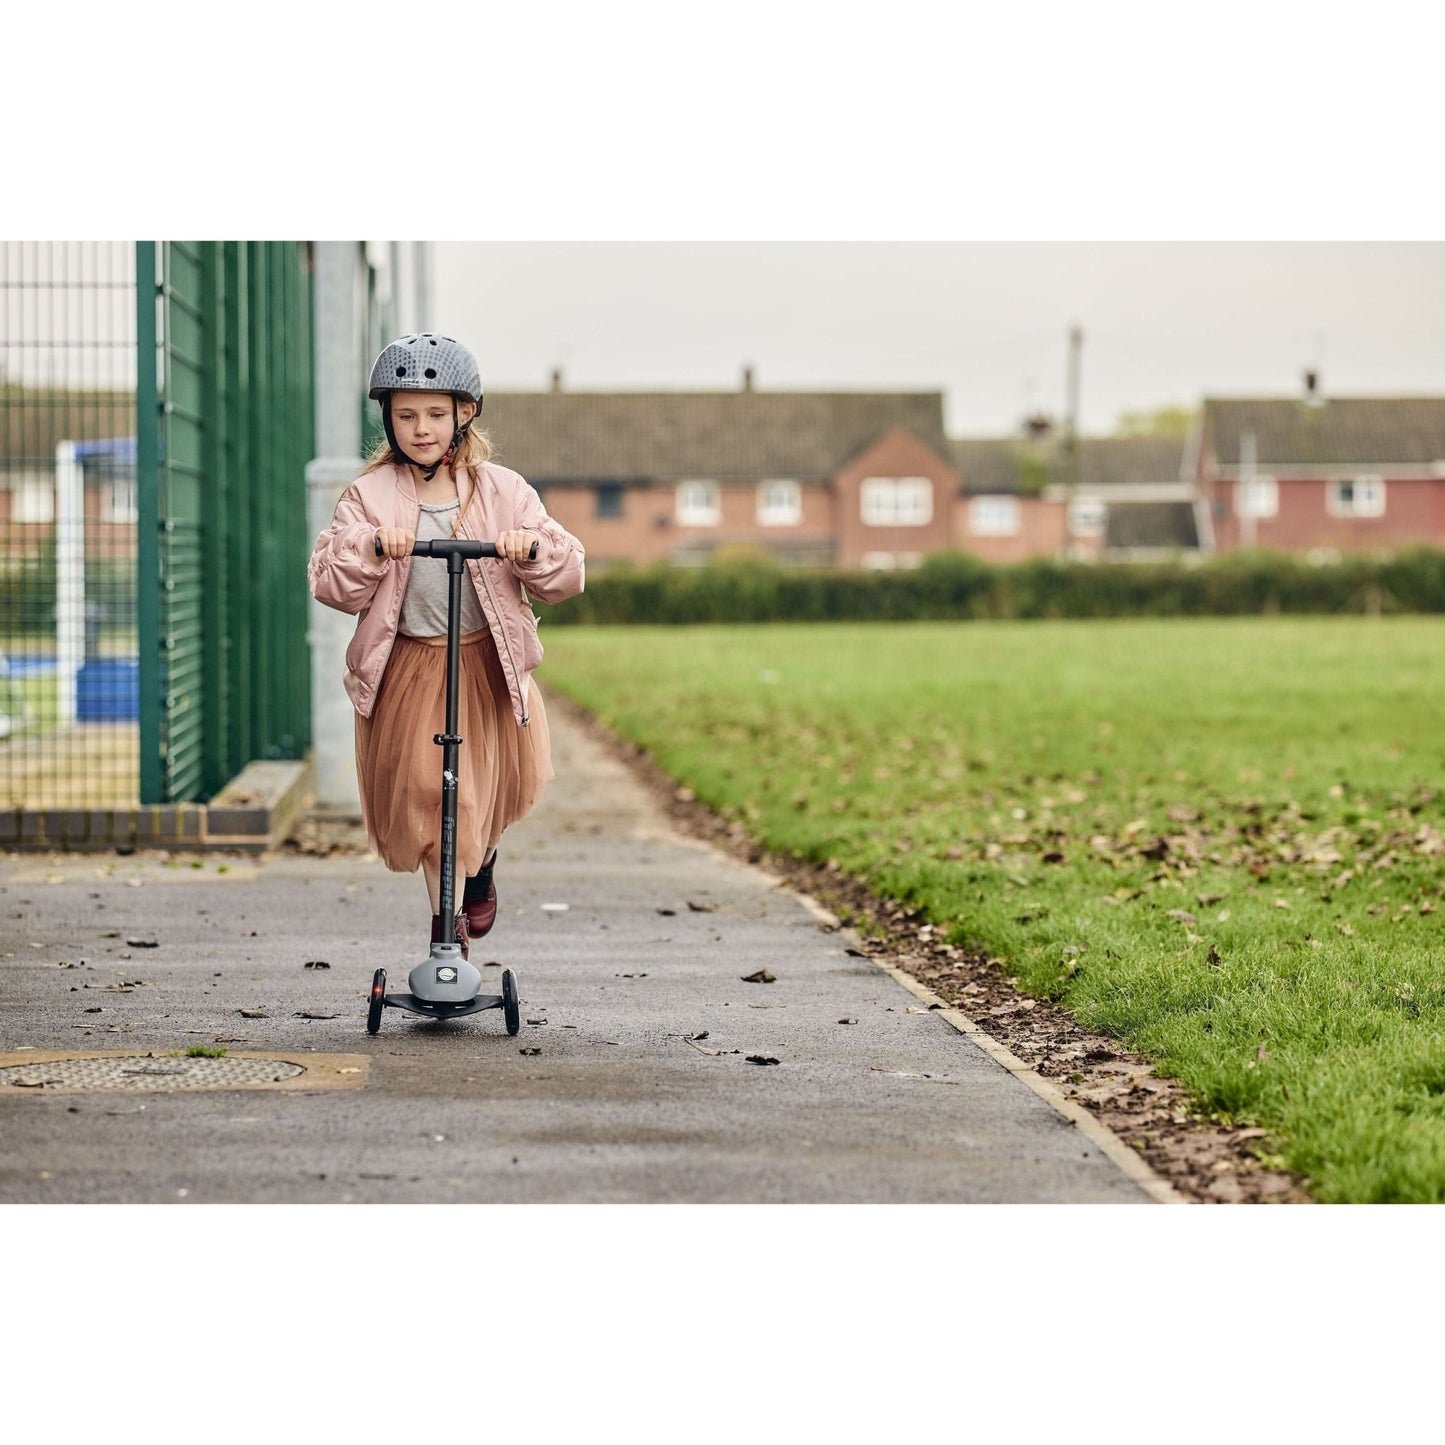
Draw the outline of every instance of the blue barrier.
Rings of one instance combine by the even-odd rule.
[[[90,659],[83,664],[76,675],[76,722],[131,721],[138,719],[138,661],[131,659]]]

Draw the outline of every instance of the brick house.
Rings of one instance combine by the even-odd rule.
[[[747,372],[738,392],[567,392],[556,379],[549,393],[487,393],[482,417],[502,464],[515,466],[541,492],[550,513],[583,540],[594,565],[619,561],[696,563],[738,549],[763,552],[783,562],[846,567],[914,565],[926,553],[951,547],[955,497],[961,485],[944,434],[942,393],[758,391]]]
[[[1187,465],[1212,528],[1214,548],[1221,551],[1249,547],[1331,554],[1418,544],[1445,546],[1445,398],[1322,398],[1308,383],[1304,398],[1206,399]]]
[[[963,481],[955,506],[955,546],[993,563],[1007,563],[1040,556],[1123,559],[1198,553],[1200,536],[1193,485],[1181,477],[1182,440],[1168,438],[1080,438],[1072,454],[1061,440],[1010,438],[955,438],[949,451]]]
[[[54,533],[57,507],[57,447],[64,441],[76,443],[76,458],[84,472],[84,526],[87,555],[132,559],[136,549],[136,505],[134,460],[135,402],[131,393],[47,391],[10,386],[0,387],[0,556],[22,560],[33,558]]]

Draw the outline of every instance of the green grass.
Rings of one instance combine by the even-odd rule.
[[[1115,1034],[1186,1084],[1207,1114],[1268,1128],[1272,1144],[1323,1200],[1445,1202],[1445,618],[1294,619],[570,629],[549,631],[543,679],[578,699],[718,810],[742,819],[767,847],[840,866],[922,911],[955,942],[988,948],[1033,993],[1059,1000],[1087,1025]]]

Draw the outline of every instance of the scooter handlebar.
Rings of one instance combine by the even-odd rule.
[[[461,538],[443,538],[415,542],[411,552],[412,556],[443,557],[453,554],[469,559],[484,558],[494,558],[498,556],[495,543]],[[379,537],[374,539],[374,550],[378,557],[385,555]],[[529,552],[529,560],[536,560],[538,544],[534,542]]]

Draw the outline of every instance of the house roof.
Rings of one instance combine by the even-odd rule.
[[[1128,437],[1124,438],[1079,438],[1080,485],[1125,484],[1149,485],[1178,482],[1185,445],[1184,437]]]
[[[972,495],[1038,490],[1042,485],[1062,485],[1070,481],[1062,441],[1027,442],[1020,438],[951,438],[948,452],[963,480],[962,493]],[[1183,438],[1082,438],[1078,442],[1079,482],[1081,486],[1178,484],[1184,447]]]
[[[1020,490],[1020,453],[1022,444],[1014,438],[949,438],[948,457],[962,478],[962,492],[967,495],[1013,494]]]
[[[492,437],[498,461],[519,471],[534,483],[670,482],[691,477],[723,481],[786,478],[807,482],[826,481],[875,437],[902,426],[946,458],[942,392],[793,392],[745,390],[734,392],[488,392],[481,421]]]
[[[1380,397],[1372,398],[1334,398],[1312,403],[1298,398],[1206,399],[1204,406],[1204,440],[1220,465],[1230,467],[1240,465],[1240,438],[1247,430],[1255,433],[1257,464],[1305,463],[1322,465],[1431,463],[1445,458],[1445,398],[1413,397]]]
[[[1106,525],[1105,546],[1107,550],[1198,550],[1199,544],[1196,514],[1192,502],[1113,502],[1108,507]]]
[[[132,393],[100,392],[74,392],[27,389],[12,385],[0,387],[0,466],[48,469],[54,467],[56,447],[61,440],[89,441],[113,438],[134,438],[136,431],[136,401]]]

